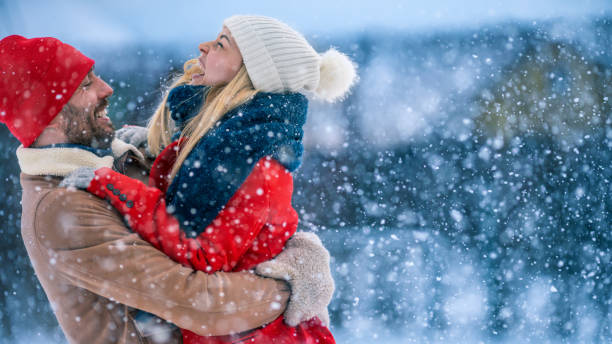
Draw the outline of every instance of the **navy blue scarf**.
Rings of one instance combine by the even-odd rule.
[[[302,140],[308,102],[305,96],[298,93],[285,94],[267,93],[258,93],[253,99],[229,112],[201,139],[188,156],[167,190],[166,199],[169,208],[180,222],[181,227],[190,238],[199,235],[214,219],[246,179],[258,161],[265,156],[271,156],[291,172],[299,167],[303,150]],[[183,85],[171,90],[168,99],[168,105],[172,117],[180,129],[198,112],[209,89],[203,87]]]
[[[100,149],[82,145],[78,144],[68,143],[55,143],[57,144],[45,145],[47,146],[36,147],[40,149],[59,148],[76,148],[85,150],[90,152],[94,154],[99,157],[112,156],[113,154],[111,149]]]

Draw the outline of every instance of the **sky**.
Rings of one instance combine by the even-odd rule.
[[[187,0],[175,1],[111,0],[89,1],[66,0],[62,1],[40,0],[0,0],[0,38],[12,34],[19,34],[27,37],[42,36],[54,36],[72,43],[126,44],[139,42],[180,43],[213,39],[221,27],[223,19],[235,14],[259,14],[278,18],[308,36],[344,34],[376,29],[385,29],[414,32],[437,30],[451,30],[458,27],[471,27],[488,23],[515,20],[527,21],[552,19],[561,17],[578,19],[612,13],[612,1],[608,0],[461,0],[398,1],[391,0],[361,1],[357,0],[259,1],[230,0],[222,1]]]

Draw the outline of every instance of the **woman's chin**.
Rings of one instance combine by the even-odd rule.
[[[204,74],[194,74],[196,75],[192,75],[192,78],[190,83],[189,84],[193,86],[196,86],[205,85],[205,81]]]

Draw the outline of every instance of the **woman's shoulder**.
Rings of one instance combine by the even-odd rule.
[[[290,172],[277,160],[270,156],[265,156],[256,163],[255,168],[262,172],[262,173],[276,176],[280,174],[290,174]]]
[[[254,168],[252,173],[258,174],[260,178],[264,180],[268,188],[272,189],[276,189],[287,185],[292,184],[293,178],[291,172],[284,167],[280,162],[270,156],[266,156],[258,161]]]
[[[265,184],[270,186],[286,180],[292,179],[291,173],[279,162],[275,159],[269,156],[267,156],[260,159],[255,165],[246,180],[243,186],[250,185],[257,183]]]

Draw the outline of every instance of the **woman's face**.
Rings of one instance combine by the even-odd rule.
[[[196,74],[192,75],[191,85],[221,86],[229,83],[239,71],[242,65],[242,57],[237,45],[231,34],[227,28],[223,27],[222,31],[215,40],[199,44],[199,49],[201,54],[198,59],[202,70],[202,74]]]

